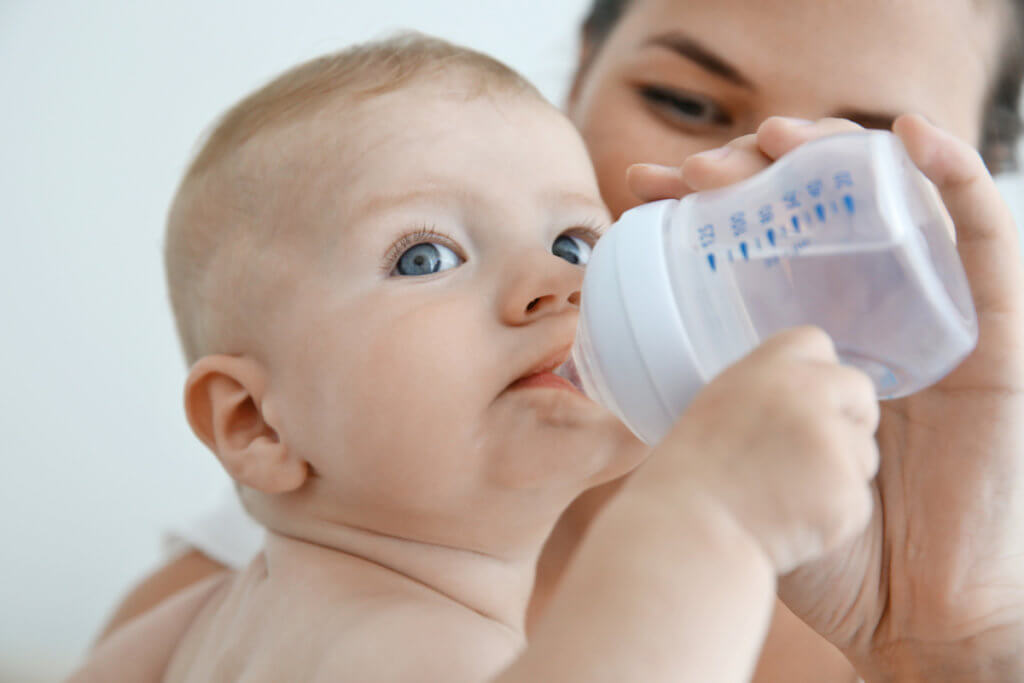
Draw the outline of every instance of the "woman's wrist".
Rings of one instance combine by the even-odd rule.
[[[915,683],[919,681],[932,683],[1017,683],[1024,680],[1024,632],[1013,628],[1013,633],[1003,632],[982,634],[958,643],[927,644],[903,643],[891,646],[868,657],[851,659],[865,683]]]

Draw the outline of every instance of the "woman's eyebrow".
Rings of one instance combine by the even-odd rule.
[[[707,71],[737,85],[752,90],[756,90],[751,81],[746,77],[734,66],[694,39],[679,32],[670,32],[655,36],[647,41],[645,45],[659,46],[671,50],[680,56],[693,62]]]

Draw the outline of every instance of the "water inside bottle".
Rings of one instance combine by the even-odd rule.
[[[907,254],[901,244],[891,242],[842,252],[819,253],[809,250],[795,257],[783,256],[774,261],[760,258],[725,263],[716,276],[730,281],[738,295],[732,299],[736,317],[742,317],[748,343],[755,345],[778,332],[798,325],[812,323],[824,329],[833,340],[841,360],[866,372],[873,380],[881,398],[908,394],[920,388],[920,371],[912,364],[915,359],[932,357],[947,341],[945,326],[926,308],[920,306],[921,288],[907,277]],[[727,364],[738,358],[722,358]],[[713,373],[722,368],[708,368]]]
[[[796,325],[815,324],[831,335],[841,360],[870,375],[882,399],[910,394],[946,374],[973,345],[970,303],[956,293],[962,274],[943,222],[944,209],[928,196],[930,186],[903,155],[900,162],[879,162],[879,155],[903,152],[897,142],[868,135],[858,140],[836,140],[808,145],[875,144],[873,154],[821,154],[804,168],[781,162],[774,176],[763,174],[723,192],[695,194],[676,225],[667,225],[665,238],[673,242],[670,252],[682,256],[671,272],[678,304],[706,377],[713,376],[771,335]],[[954,284],[952,295],[936,269]]]

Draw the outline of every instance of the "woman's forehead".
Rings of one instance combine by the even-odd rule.
[[[1003,41],[1003,0],[944,0],[939,12],[934,0],[640,0],[634,0],[604,47],[628,53],[672,48],[673,43],[698,50],[679,50],[679,57],[692,60],[699,51],[707,58],[704,63],[766,96],[803,99],[802,109],[813,109],[815,99],[821,108],[916,110],[946,119],[942,125],[975,129]]]
[[[715,47],[747,58],[748,62],[796,64],[825,59],[824,67],[850,61],[888,62],[895,58],[905,62],[928,63],[980,59],[988,66],[993,65],[1003,42],[1008,5],[1006,0],[877,0],[633,0],[622,23],[639,23],[649,32],[682,31]]]
[[[625,11],[619,16],[640,15],[656,16],[662,21],[674,19],[685,21],[698,21],[723,26],[748,25],[752,20],[766,29],[782,30],[799,42],[799,30],[813,28],[821,32],[836,28],[842,31],[874,30],[882,26],[911,30],[914,34],[952,28],[964,33],[976,19],[992,15],[1003,21],[1008,17],[1013,0],[885,0],[626,0],[623,4]]]

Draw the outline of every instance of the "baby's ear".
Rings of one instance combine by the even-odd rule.
[[[262,366],[251,359],[226,355],[204,356],[191,367],[185,386],[185,407],[188,420],[195,434],[213,451],[229,474],[242,485],[271,494],[293,491],[304,483],[308,475],[308,464],[303,460],[293,457],[273,426],[274,418],[268,418],[264,403],[266,373]]]

